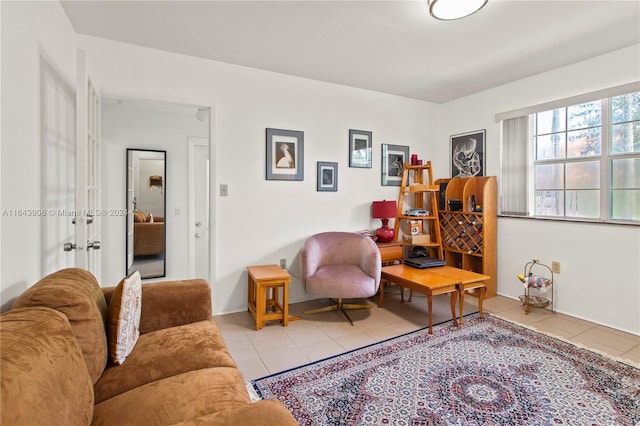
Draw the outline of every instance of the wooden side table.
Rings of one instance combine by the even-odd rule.
[[[381,261],[384,266],[387,263],[396,261],[397,260],[401,261],[403,258],[403,242],[391,242],[389,243],[376,243],[380,252],[381,256]]]
[[[260,330],[265,325],[266,321],[275,320],[281,321],[283,326],[287,326],[289,321],[300,319],[300,317],[289,317],[288,312],[288,289],[291,277],[287,272],[276,265],[248,266],[248,310],[252,315],[256,322],[256,330]],[[282,288],[282,299],[280,302],[279,293],[279,288]]]

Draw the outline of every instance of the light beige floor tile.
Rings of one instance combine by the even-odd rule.
[[[225,335],[225,342],[229,351],[233,358],[237,360],[242,359],[254,357],[259,355],[255,348],[248,338],[249,337],[239,338],[239,337],[227,339]]]
[[[545,333],[553,335],[567,339],[580,334],[594,327],[593,324],[583,320],[572,318],[562,314],[557,314],[553,316],[534,323],[533,326],[535,329]]]
[[[287,349],[296,347],[294,343],[286,333],[281,325],[274,325],[272,326],[266,326],[260,330],[254,331],[251,330],[246,332],[246,334],[258,353],[262,354],[274,351]]]
[[[325,341],[329,338],[323,330],[315,324],[304,321],[298,321],[294,324],[290,324],[286,327],[285,332],[296,346],[300,347],[310,345],[319,342]]]
[[[268,370],[260,357],[256,355],[256,356],[246,358],[242,359],[235,359],[239,369],[243,375],[245,381],[253,380],[270,374]]]
[[[483,300],[483,310],[489,312],[498,313],[503,311],[510,310],[517,307],[521,307],[521,303],[519,300],[513,299],[498,295],[494,296],[496,297],[488,298]],[[469,297],[470,301],[468,302],[477,304],[477,298]],[[467,299],[465,296],[465,303]]]
[[[346,349],[337,341],[327,338],[326,340],[318,342],[304,346],[300,346],[300,350],[306,355],[308,359],[312,362],[327,358],[343,353]]]
[[[540,309],[532,309],[527,315],[521,306],[520,306],[506,310],[500,311],[495,313],[497,316],[519,324],[530,325],[550,318],[554,315],[550,310]]]
[[[606,327],[602,326],[596,326],[575,337],[583,342],[591,342],[598,345],[608,347],[616,351],[625,352],[631,349],[639,343],[640,343],[640,337]]]
[[[296,347],[285,350],[278,350],[261,353],[261,358],[270,374],[290,369],[310,362],[309,358],[305,355],[303,351]]]
[[[358,332],[350,334],[337,337],[333,340],[341,347],[343,352],[367,346],[382,339],[376,339],[366,332]]]
[[[622,354],[621,353],[621,358],[628,361],[633,365],[634,365],[639,368],[640,368],[640,344],[635,346],[628,351],[627,351]]]
[[[571,342],[584,347],[588,349],[592,349],[596,352],[602,353],[614,358],[618,358],[623,354],[623,350],[618,350],[613,348],[594,341],[588,338],[582,337],[582,335],[578,335],[568,339],[570,343]]]

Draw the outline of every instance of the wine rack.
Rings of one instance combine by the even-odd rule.
[[[483,226],[483,215],[477,213],[473,214],[457,212],[444,212],[440,214],[440,223],[443,237],[442,241],[445,249],[468,254],[483,255],[484,249]]]

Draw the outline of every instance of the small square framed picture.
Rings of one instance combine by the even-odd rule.
[[[357,130],[349,129],[349,167],[358,168],[372,168],[372,132],[368,131]]]
[[[338,162],[325,162],[317,161],[317,191],[337,191],[338,175]]]
[[[408,161],[409,153],[409,146],[382,144],[382,170],[381,174],[383,186],[401,186],[405,163]]]
[[[285,130],[266,128],[266,180],[294,180],[299,181],[304,180],[304,173],[303,169],[304,163],[304,133],[300,131]]]

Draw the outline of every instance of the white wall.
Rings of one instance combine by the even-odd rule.
[[[126,164],[126,148],[165,150],[167,175],[164,180],[163,191],[165,191],[167,210],[165,214],[167,241],[166,271],[167,275],[164,279],[185,279],[188,275],[188,211],[187,138],[191,136],[208,138],[209,123],[197,121],[193,108],[160,108],[147,102],[134,102],[124,99],[123,103],[130,106],[118,106],[111,102],[104,102],[102,110],[103,176],[103,208],[119,209],[125,208]],[[104,285],[117,284],[125,273],[125,217],[106,217],[103,226],[102,280]],[[180,209],[180,213],[176,216],[175,208]]]
[[[430,158],[428,142],[436,124],[437,105],[419,101],[215,62],[91,37],[79,36],[78,43],[86,51],[93,80],[103,92],[147,99],[157,99],[215,107],[212,141],[214,219],[213,226],[212,277],[214,313],[218,314],[246,310],[246,266],[278,262],[280,258],[287,258],[292,274],[298,274],[298,252],[307,236],[317,232],[332,230],[354,231],[379,227],[379,221],[370,220],[370,205],[373,200],[396,199],[398,187],[383,187],[380,182],[381,143],[408,145],[422,158]],[[298,182],[265,180],[265,131],[268,127],[304,131],[304,181]],[[348,168],[348,129],[369,130],[373,132],[373,169]],[[338,192],[316,192],[316,161],[338,161]],[[293,278],[289,301],[296,302],[307,298],[298,279]],[[229,185],[229,197],[219,197],[218,184]],[[168,203],[169,212],[174,208]]]
[[[11,2],[1,1],[2,58],[1,71],[2,84],[1,175],[1,209],[37,209],[41,207],[41,196],[40,83],[41,66],[48,63],[70,87],[75,87],[75,60],[76,34],[58,2]],[[1,260],[1,286],[0,303],[3,310],[10,306],[12,300],[42,277],[41,234],[41,221],[39,217],[1,216],[0,220],[2,225],[1,243],[3,248]]]
[[[640,335],[640,227],[527,219],[498,218],[498,293],[516,299],[523,291],[516,274],[522,273],[525,263],[535,258],[548,265],[553,261],[561,261],[561,274],[555,276],[557,287],[557,311],[634,333]],[[437,177],[447,175],[449,155],[447,142],[450,135],[486,128],[486,166],[488,175],[500,175],[500,123],[495,123],[495,114],[640,80],[640,44],[631,47],[522,80],[442,105],[437,141],[442,141],[434,158]]]

